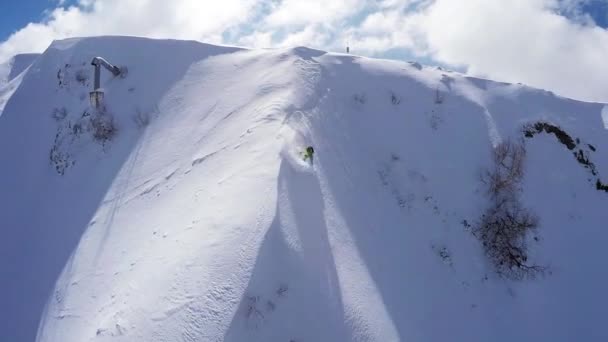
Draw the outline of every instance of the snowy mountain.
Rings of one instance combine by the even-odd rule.
[[[38,58],[40,54],[20,54],[3,63],[0,63],[0,115],[2,115],[3,110],[7,102],[21,82],[21,77],[26,69]]]
[[[195,42],[117,37],[56,40],[23,74],[0,119],[0,224],[2,228],[0,268],[0,341],[11,341],[429,341],[607,341],[608,271],[604,250],[608,242],[608,109],[603,104],[579,102],[520,85],[497,83],[412,63],[364,58],[309,49],[250,50]],[[93,108],[89,102],[93,74],[90,61],[100,55],[124,70],[119,78],[103,71],[104,106]],[[313,164],[303,160],[302,154],[308,144],[314,147]]]

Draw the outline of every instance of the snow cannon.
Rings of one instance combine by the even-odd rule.
[[[103,89],[100,86],[100,75],[102,66],[114,75],[115,77],[120,76],[124,78],[126,75],[126,68],[122,68],[115,66],[111,64],[101,57],[94,57],[91,63],[95,68],[94,83],[94,87],[92,92],[90,92],[90,102],[93,107],[99,108],[103,101],[104,95]]]

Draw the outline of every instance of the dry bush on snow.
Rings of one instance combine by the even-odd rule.
[[[490,200],[490,205],[474,228],[473,233],[481,242],[485,253],[499,275],[508,279],[519,280],[526,278],[533,278],[546,270],[543,266],[528,264],[528,250],[527,241],[537,230],[539,223],[538,217],[522,206],[519,197],[523,177],[526,152],[524,144],[520,142],[505,141],[496,147],[493,152],[492,166],[483,172],[481,180],[486,187],[487,195]],[[535,235],[534,240],[538,239]]]
[[[93,113],[89,122],[93,138],[97,141],[103,144],[111,140],[115,136],[117,132],[117,128],[114,121],[113,117],[108,113],[104,111]]]
[[[514,143],[510,141],[505,141],[497,146],[493,151],[492,156],[492,165],[490,169],[485,170],[482,174],[482,181],[486,186],[487,193],[491,199],[502,200],[516,196],[520,190],[520,183],[523,178],[524,172],[524,164],[526,155],[526,151],[524,145],[520,143]]]

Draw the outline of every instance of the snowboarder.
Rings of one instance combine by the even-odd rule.
[[[303,160],[305,161],[309,159],[310,159],[311,166],[313,163],[313,159],[314,149],[312,146],[308,146],[306,149],[306,153],[305,151]]]

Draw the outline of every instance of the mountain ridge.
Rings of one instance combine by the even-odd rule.
[[[0,218],[3,228],[1,271],[12,275],[2,287],[1,336],[10,341],[220,341],[290,341],[510,340],[602,341],[608,334],[601,322],[607,307],[602,295],[608,276],[602,267],[606,193],[596,188],[596,181],[608,182],[608,160],[601,155],[608,146],[602,104],[579,102],[520,85],[493,82],[412,63],[372,59],[305,48],[254,50],[184,41],[115,37],[98,37],[55,41],[25,74],[0,117],[0,154],[9,161],[0,175]],[[536,242],[528,235],[526,259],[550,271],[527,280],[514,280],[498,275],[474,232],[491,202],[479,174],[492,169],[495,152],[508,140],[525,147],[525,166],[517,194],[519,204],[539,218]],[[95,110],[88,104],[92,78],[90,60],[98,55],[129,71],[123,79],[103,73],[104,106]],[[301,154],[308,144],[315,147],[314,166],[302,160]],[[568,135],[573,144],[563,144],[556,128]]]

